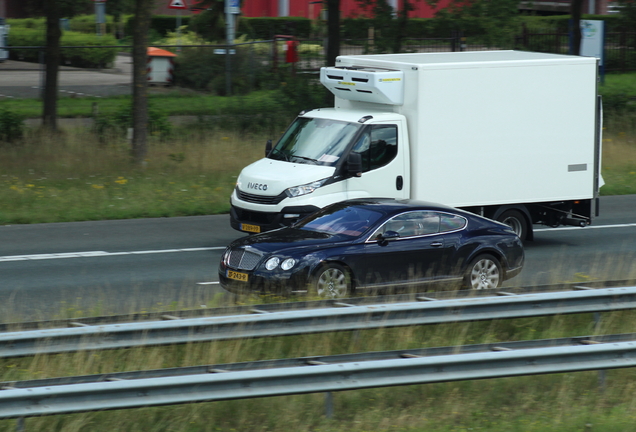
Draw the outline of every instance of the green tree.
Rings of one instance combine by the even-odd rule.
[[[636,28],[636,1],[632,0],[618,0],[618,4],[620,8],[620,12],[619,17],[621,27],[627,30],[632,30]],[[636,37],[632,37],[631,42],[632,43],[628,42],[632,47],[636,47]]]
[[[135,5],[134,0],[108,0],[106,4],[106,13],[113,16],[114,25],[116,26],[116,31],[115,29],[116,36],[119,40],[123,35],[123,23],[122,18],[124,14],[130,14],[134,12]]]
[[[154,6],[155,0],[135,0],[133,35],[133,101],[132,108],[133,130],[132,149],[133,161],[142,167],[144,165],[147,152],[148,115],[147,53],[148,43],[148,34],[150,27],[152,10]]]
[[[446,26],[472,36],[478,36],[490,47],[507,48],[513,46],[515,36],[519,27],[518,0],[454,0],[448,7],[437,12],[435,18],[446,22]]]
[[[205,9],[203,12],[194,17],[190,22],[190,28],[207,40],[216,41],[224,40],[226,37],[225,16],[224,9],[224,0],[202,0],[195,6],[198,8]]]
[[[398,11],[394,11],[392,7],[388,4],[387,0],[358,0],[358,3],[369,12],[371,13],[374,32],[374,50],[377,52],[392,52],[397,53],[402,51],[402,46],[405,38],[409,12],[413,10],[413,4],[415,0],[403,0],[402,6]]]
[[[60,25],[60,19],[71,17],[79,13],[88,11],[92,2],[89,0],[28,0],[27,9],[33,14],[38,15],[43,14],[46,18],[45,80],[43,98],[43,114],[42,116],[43,126],[53,131],[57,130],[57,105],[58,83],[58,75],[61,58],[60,40],[62,35]]]
[[[580,55],[580,49],[582,37],[580,26],[580,22],[582,13],[583,0],[571,0],[570,9],[570,13],[572,25],[573,26],[571,46],[572,48],[572,54],[576,55]]]
[[[327,52],[326,61],[328,66],[335,65],[335,61],[340,51],[340,0],[327,0],[327,9],[328,13],[327,28],[327,35],[328,39],[327,46]]]

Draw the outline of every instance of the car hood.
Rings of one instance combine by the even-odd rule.
[[[272,253],[289,254],[302,252],[308,249],[313,250],[325,247],[334,247],[343,244],[349,244],[359,241],[359,238],[354,238],[347,236],[335,235],[287,227],[276,230],[254,235],[247,236],[232,242],[230,246],[232,248],[249,247],[264,253]]]

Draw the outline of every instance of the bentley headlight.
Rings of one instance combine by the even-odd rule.
[[[289,259],[285,259],[281,264],[281,269],[287,271],[285,270],[290,270],[295,265],[296,261],[296,260],[292,258],[287,258]]]
[[[270,271],[275,269],[279,264],[280,263],[280,259],[277,257],[273,257],[269,259],[268,259],[265,264],[265,268]]]
[[[291,197],[295,197],[307,194],[314,192],[317,188],[321,187],[328,179],[327,178],[320,180],[316,181],[303,185],[292,187],[285,190],[286,195],[291,198]]]
[[[231,252],[231,248],[229,247],[227,247],[224,252],[222,259],[222,261],[225,265],[229,265]]]

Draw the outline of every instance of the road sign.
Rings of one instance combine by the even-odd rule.
[[[185,0],[170,0],[169,6],[167,6],[171,9],[188,9],[188,7]]]
[[[240,1],[238,0],[225,0],[225,13],[228,14],[240,14]]]

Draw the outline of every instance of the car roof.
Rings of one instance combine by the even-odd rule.
[[[339,204],[343,206],[359,206],[370,207],[374,210],[380,211],[388,215],[401,213],[405,211],[416,210],[449,211],[456,213],[465,214],[465,212],[442,204],[417,200],[403,199],[405,200],[398,200],[390,198],[360,198],[343,201]]]

